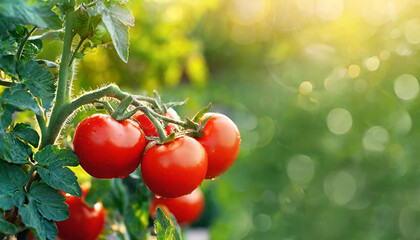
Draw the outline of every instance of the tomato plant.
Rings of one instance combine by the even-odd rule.
[[[203,118],[210,117],[210,118],[204,127],[202,137],[196,139],[204,146],[208,156],[208,169],[205,177],[208,179],[214,178],[225,172],[235,161],[239,152],[240,146],[240,134],[238,129],[234,122],[225,115],[217,113],[208,113]]]
[[[73,143],[74,149],[80,160],[80,164],[87,173],[96,178],[110,178],[125,177],[132,172],[139,166],[145,145],[145,138],[137,123],[129,119],[119,122],[108,115],[99,114],[95,114],[83,120],[78,126],[75,133]]]
[[[203,194],[201,190],[198,188],[190,194],[175,198],[158,198],[154,196],[150,206],[150,213],[152,217],[156,217],[156,208],[160,207],[168,211],[173,214],[177,221],[181,225],[187,225],[191,224],[197,220],[201,215],[203,211],[205,203]]]
[[[203,182],[207,169],[207,156],[202,146],[194,139],[185,135],[184,137],[180,137],[166,144],[153,146],[148,150],[143,158],[141,166],[141,172],[144,180],[147,186],[153,193],[162,197],[177,197],[191,193],[195,189]],[[159,175],[155,173],[159,171]]]
[[[100,202],[96,203],[93,207],[90,207],[85,203],[84,198],[88,190],[87,188],[83,189],[83,194],[81,198],[75,197],[69,194],[65,194],[66,199],[65,202],[68,206],[70,214],[68,219],[60,222],[56,222],[58,229],[58,236],[63,240],[70,240],[74,239],[87,240],[96,240],[102,232],[105,226],[105,210]]]
[[[128,28],[134,25],[134,19],[125,1],[77,1],[73,0],[53,1],[27,1],[19,0],[0,2],[0,77],[0,183],[0,239],[24,235],[30,230],[36,240],[55,239],[57,235],[62,239],[95,239],[102,234],[104,238],[117,236],[123,239],[146,239],[151,233],[148,223],[150,191],[163,197],[179,197],[190,193],[200,186],[206,175],[209,164],[206,158],[215,157],[205,150],[205,139],[218,139],[221,143],[217,155],[225,154],[236,155],[236,150],[227,151],[231,143],[223,140],[221,129],[215,132],[208,129],[207,125],[212,126],[219,122],[203,115],[210,110],[211,105],[198,112],[192,119],[185,117],[183,121],[172,107],[184,104],[184,102],[164,102],[156,91],[152,97],[124,92],[115,83],[74,96],[72,83],[76,75],[74,71],[75,64],[87,53],[111,40],[118,55],[125,63],[128,59]],[[176,220],[169,218],[158,207],[153,232],[157,233],[158,239],[182,239]],[[48,35],[63,43],[59,64],[37,57],[43,46],[42,39]],[[61,130],[71,128],[68,124],[82,107],[97,113],[83,119],[77,127],[73,140]],[[77,178],[71,167],[80,166],[92,176],[90,192],[82,191]],[[17,122],[14,117],[22,112],[34,118],[32,123]],[[231,139],[232,130],[224,129],[229,134],[226,138]],[[143,130],[149,138],[147,147]],[[105,212],[107,221],[103,231]]]

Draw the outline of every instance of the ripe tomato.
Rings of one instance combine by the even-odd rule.
[[[203,136],[197,139],[206,150],[208,157],[208,168],[206,176],[206,179],[214,178],[220,175],[230,168],[235,161],[240,149],[240,134],[238,128],[232,120],[223,114],[215,113],[209,113],[204,116],[203,120],[209,114],[214,114],[206,124],[203,130]]]
[[[158,131],[152,122],[143,112],[139,110],[139,111],[135,113],[132,117],[139,121],[142,129],[145,135],[149,137],[159,137]],[[175,110],[171,108],[169,108],[166,113],[165,116],[166,116],[173,119],[180,120],[179,116]],[[178,126],[172,123],[168,123],[168,124],[165,129],[168,135],[176,131],[177,127]]]
[[[207,169],[207,155],[203,147],[193,138],[186,136],[182,136],[171,142],[161,145],[157,145],[150,148],[146,153],[143,158],[141,166],[141,171],[144,181],[147,186],[153,193],[162,197],[177,197],[191,193],[195,189],[201,184],[204,179]]]
[[[56,222],[59,231],[58,235],[61,240],[72,240],[76,239],[81,240],[96,240],[103,230],[105,225],[105,214],[104,209],[101,203],[96,203],[93,207],[89,207],[84,201],[84,198],[87,192],[87,188],[83,188],[83,195],[80,199],[69,194],[64,194],[66,198],[66,202],[69,206],[70,215],[68,219],[60,222]]]
[[[157,207],[161,207],[164,211],[167,210],[174,215],[180,225],[188,225],[199,219],[203,211],[205,203],[204,201],[204,197],[201,190],[197,188],[190,194],[175,198],[158,198],[154,197],[151,204],[149,209],[150,213],[153,218],[156,216],[156,211]]]
[[[108,115],[100,114],[95,114],[81,121],[76,130],[73,143],[74,149],[80,160],[80,164],[84,170],[92,176],[98,178],[107,179],[111,178],[124,177],[133,172],[139,166],[145,145],[145,138],[139,125],[132,120],[125,120],[120,123]]]

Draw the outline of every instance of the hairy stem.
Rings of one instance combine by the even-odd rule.
[[[82,38],[79,42],[75,49],[76,50],[74,50],[69,62],[69,66],[72,65],[73,61],[74,61],[75,57],[83,43],[85,39],[86,38]]]
[[[185,128],[188,128],[188,124],[183,121],[178,120],[167,117],[159,114],[153,111],[151,111],[152,115],[163,120],[167,122],[176,124]]]
[[[129,94],[124,92],[119,89],[119,87],[113,84],[108,85],[108,86],[86,93],[70,102],[62,106],[57,113],[57,114],[51,117],[49,126],[45,135],[43,135],[40,148],[41,149],[47,145],[54,143],[59,134],[66,119],[76,110],[80,107],[84,105],[89,104],[103,97],[110,97],[115,98],[121,101],[130,96]],[[154,123],[157,128],[161,140],[165,140],[166,136],[165,132],[161,125],[151,112],[153,112],[148,107],[143,105],[138,101],[134,99],[132,105],[140,108],[150,119]]]

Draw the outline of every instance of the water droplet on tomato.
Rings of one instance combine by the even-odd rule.
[[[158,199],[163,198],[161,196],[157,195],[155,195],[155,198]]]

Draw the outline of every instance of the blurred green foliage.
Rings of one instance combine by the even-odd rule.
[[[77,69],[78,78],[74,89],[87,89],[110,82],[116,82],[124,88],[149,92],[157,88],[167,100],[191,99],[186,105],[177,109],[181,114],[190,116],[211,100],[215,109],[231,117],[239,126],[242,136],[242,149],[236,163],[226,174],[205,186],[211,211],[207,211],[201,224],[211,224],[211,239],[420,239],[420,201],[419,140],[420,130],[415,123],[420,121],[419,89],[420,3],[414,0],[257,0],[251,1],[233,0],[224,1],[149,0],[130,2],[137,24],[130,30],[131,44],[128,65],[124,64],[112,49],[100,49],[82,60]]]

